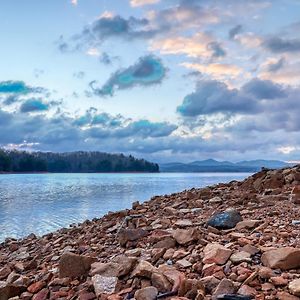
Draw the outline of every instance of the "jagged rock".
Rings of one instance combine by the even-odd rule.
[[[289,286],[289,290],[293,295],[297,296],[300,296],[300,279],[297,279],[293,280],[291,283],[290,281],[288,288]]]
[[[2,280],[8,277],[8,275],[13,271],[7,266],[6,266],[1,269],[0,270],[0,280]]]
[[[275,250],[271,250],[264,253],[263,254],[261,258],[263,265],[273,269],[277,269],[277,268],[281,269],[286,270],[292,269],[300,267],[300,248],[284,247],[285,248],[280,248]]]
[[[232,252],[231,250],[217,243],[210,243],[212,244],[208,244],[204,249],[204,255],[203,262],[204,264],[208,264],[215,263],[221,265],[226,263],[230,256],[231,256]]]
[[[238,251],[240,252],[236,252],[231,255],[230,259],[233,263],[238,264],[244,262],[251,262],[250,253],[243,251]]]
[[[222,295],[218,297],[217,296],[217,300],[250,300],[254,298],[251,296],[239,295],[233,294],[229,294],[227,295]]]
[[[78,277],[83,275],[87,275],[90,269],[91,265],[95,260],[95,259],[90,257],[77,255],[72,253],[64,253],[61,258],[59,264],[59,274],[61,278],[68,277]]]
[[[150,286],[152,287],[147,287],[139,290],[137,291],[136,292],[134,296],[136,300],[156,300],[156,298],[158,294],[158,290],[154,287]]]
[[[141,260],[133,271],[132,276],[132,277],[137,276],[145,277],[151,279],[153,273],[157,272],[157,268],[151,265],[149,262]]]
[[[218,229],[230,229],[235,227],[238,223],[242,221],[242,218],[240,214],[237,210],[233,209],[232,209],[219,213],[218,213],[211,217],[207,223],[207,225]]]
[[[26,288],[18,286],[2,281],[0,281],[0,300],[7,300],[13,297],[18,296],[23,292],[27,289]]]
[[[38,292],[38,293],[33,296],[32,300],[46,300],[48,298],[49,290],[46,288],[43,289]]]
[[[212,296],[212,300],[221,299],[227,299],[225,298],[221,298],[218,296],[230,294],[234,294],[235,290],[235,287],[232,281],[224,278],[221,281],[214,292]],[[233,298],[228,298],[231,299]]]
[[[176,243],[175,239],[171,237],[167,237],[165,238],[153,245],[153,248],[164,248],[168,249],[173,248],[175,247]]]
[[[154,272],[153,274],[152,272],[151,281],[152,285],[157,288],[158,291],[164,293],[169,291],[172,289],[172,285],[166,277],[166,276],[158,272]]]
[[[177,243],[181,245],[185,245],[197,239],[198,237],[197,232],[195,228],[190,228],[192,229],[176,229],[173,233],[173,237],[176,241]]]
[[[110,294],[115,292],[116,287],[118,279],[117,277],[110,277],[102,276],[98,274],[96,274],[96,275],[92,277],[92,282],[94,287],[95,293],[97,296],[97,297],[101,295],[102,294]]]
[[[121,246],[124,247],[128,241],[135,241],[147,236],[148,234],[148,232],[140,228],[136,229],[121,229],[118,234],[118,240]]]

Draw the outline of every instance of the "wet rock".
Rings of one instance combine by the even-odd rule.
[[[64,253],[61,258],[59,264],[59,274],[61,278],[68,277],[78,277],[83,275],[87,275],[90,269],[91,265],[95,260],[94,258],[83,256],[78,255],[71,253]]]
[[[102,294],[110,294],[115,292],[116,287],[118,279],[117,277],[109,277],[103,276],[96,274],[98,275],[93,276],[92,278],[92,282],[94,287],[95,293],[97,297],[101,295]]]
[[[150,286],[152,287],[147,287],[139,290],[137,291],[136,292],[134,296],[136,300],[156,300],[156,298],[158,294],[158,290],[154,287]]]
[[[275,250],[271,250],[264,253],[263,254],[261,258],[263,265],[273,269],[277,269],[277,268],[281,269],[286,270],[292,269],[300,267],[300,248],[284,247],[285,248],[280,248]]]
[[[235,227],[238,223],[242,221],[242,218],[240,214],[237,210],[233,209],[232,209],[219,213],[216,214],[208,220],[207,225],[218,229],[230,229]]]

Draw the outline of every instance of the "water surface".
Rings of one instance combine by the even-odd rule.
[[[242,179],[249,175],[245,173],[156,173],[154,174],[18,174],[0,175],[0,242],[7,237],[21,238],[31,233],[42,235],[73,223],[81,222],[85,220],[103,216],[105,213],[131,207],[131,203],[137,200],[141,201],[149,200],[152,196],[168,194],[195,187],[201,187],[221,182],[226,182],[236,179]]]

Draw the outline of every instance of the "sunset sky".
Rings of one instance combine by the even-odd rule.
[[[130,154],[158,162],[189,161],[211,158],[235,161],[247,159],[278,159],[288,161],[300,160],[300,0],[71,0],[0,0],[1,48],[0,53],[0,147],[31,150],[54,151],[92,150]]]

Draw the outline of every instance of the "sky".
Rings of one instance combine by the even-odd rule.
[[[98,151],[130,154],[160,163],[178,161],[186,162],[210,158],[234,161],[257,159],[278,159],[286,161],[300,161],[300,0],[35,0],[1,0],[0,5],[0,31],[1,35],[0,60],[0,148],[36,151]]]

